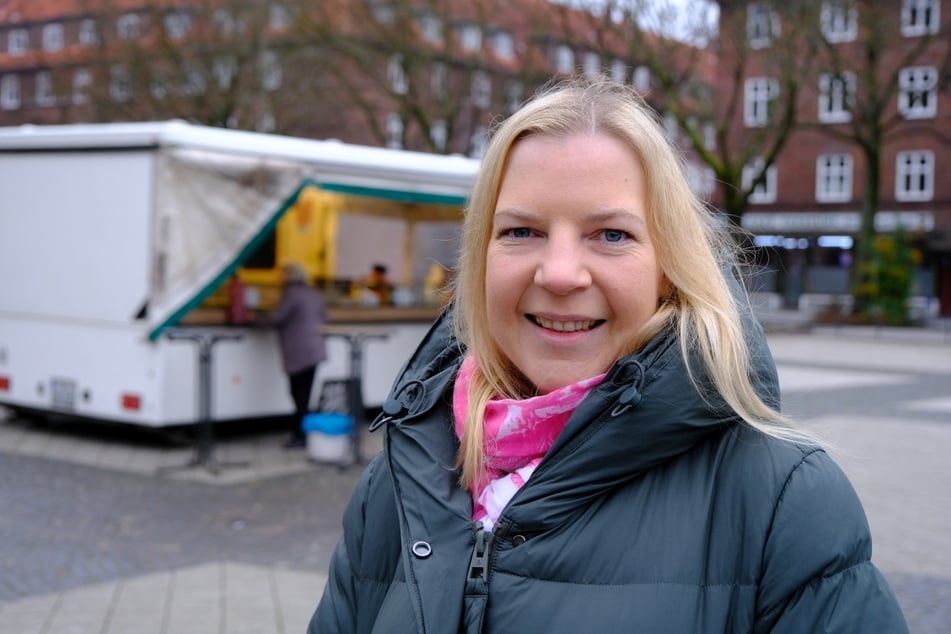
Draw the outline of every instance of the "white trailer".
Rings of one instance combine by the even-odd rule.
[[[193,423],[197,420],[199,364],[194,344],[164,336],[214,291],[308,185],[400,200],[441,200],[461,205],[468,195],[477,166],[475,160],[197,126],[176,122],[0,127],[0,404],[14,409],[59,413],[153,427]],[[241,339],[218,342],[214,350],[211,383],[211,418],[217,421],[288,414],[293,411],[273,331],[258,328],[232,329]],[[398,368],[425,329],[422,324],[409,328],[394,327],[388,340],[375,340],[365,353],[364,393],[370,404],[381,399]],[[329,359],[317,376],[340,376],[347,373],[349,356],[342,340],[332,339]]]

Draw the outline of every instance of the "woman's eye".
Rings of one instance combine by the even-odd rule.
[[[514,228],[507,229],[502,232],[503,236],[514,238],[527,238],[531,236],[531,229],[524,227],[516,227]]]
[[[603,237],[605,241],[610,242],[620,242],[630,237],[628,233],[624,231],[620,230],[611,229],[603,230]]]

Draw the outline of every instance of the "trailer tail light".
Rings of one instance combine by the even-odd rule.
[[[0,391],[6,392],[10,390],[10,386],[11,382],[9,377],[5,375],[0,375]]]
[[[140,395],[133,393],[121,393],[121,405],[122,409],[132,411],[139,411],[141,406],[141,399]]]

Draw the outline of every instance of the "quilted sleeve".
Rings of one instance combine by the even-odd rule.
[[[881,573],[871,562],[871,535],[865,514],[858,497],[845,475],[825,452],[816,450],[806,454],[790,473],[777,502],[764,554],[764,565],[757,604],[756,632],[787,633],[865,633],[888,634],[909,632],[896,597]]]

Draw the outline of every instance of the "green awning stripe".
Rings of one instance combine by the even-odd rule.
[[[177,325],[184,316],[199,306],[228,278],[232,275],[241,264],[275,229],[278,222],[288,209],[294,205],[304,189],[310,186],[317,186],[317,182],[307,179],[302,182],[291,196],[287,198],[271,217],[228,265],[221,270],[218,275],[187,302],[149,333],[149,341],[156,341],[165,329]]]
[[[465,196],[419,192],[404,191],[389,189],[350,185],[324,182],[317,185],[322,189],[329,191],[408,203],[425,204],[435,204],[462,207],[467,201]]]

